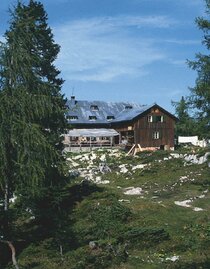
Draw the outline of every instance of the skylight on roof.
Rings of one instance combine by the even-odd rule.
[[[112,115],[108,116],[107,117],[107,121],[110,121],[115,119],[116,118]]]
[[[89,116],[89,120],[92,121],[98,120],[97,119],[97,117],[95,116]]]
[[[97,105],[91,105],[90,108],[92,111],[98,111],[99,109]]]
[[[74,121],[78,120],[78,116],[74,115],[68,115],[67,118],[69,120]]]
[[[131,105],[127,105],[126,104],[125,109],[132,109],[134,107]]]

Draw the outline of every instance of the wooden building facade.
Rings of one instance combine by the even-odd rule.
[[[120,135],[113,137],[113,144],[123,144],[129,146],[138,145],[143,149],[173,149],[174,145],[174,129],[177,118],[163,108],[156,104],[148,106],[143,106],[131,103],[110,103],[98,101],[77,101],[73,98],[68,103],[69,111],[67,115],[70,124],[73,129],[97,129],[104,128],[116,130]]]
[[[152,148],[169,149],[174,147],[174,129],[177,118],[172,115],[168,112],[159,106],[155,104],[154,106],[147,110],[143,113],[136,117],[132,121],[126,122],[121,122],[113,124],[112,128],[114,128],[120,135],[119,141],[122,142],[125,138],[129,144],[139,144],[143,148]]]

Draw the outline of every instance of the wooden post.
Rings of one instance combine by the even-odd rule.
[[[132,152],[136,145],[134,143],[132,147],[126,155],[128,155]]]
[[[142,150],[142,149],[139,143],[138,145],[138,149],[139,148],[141,152]]]

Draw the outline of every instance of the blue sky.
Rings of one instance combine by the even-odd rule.
[[[179,101],[181,96],[189,93],[188,88],[194,86],[197,73],[189,68],[186,63],[186,59],[193,60],[197,52],[206,52],[201,42],[203,33],[197,27],[195,23],[196,17],[205,15],[205,0],[73,0],[41,0],[48,14],[49,24],[53,31],[55,40],[62,48],[56,63],[57,67],[62,71],[62,77],[65,81],[62,91],[69,98],[73,92],[77,99],[88,100],[123,101],[132,101],[143,104],[151,104],[155,102],[172,112],[171,100]],[[1,0],[0,11],[0,39],[3,40],[3,35],[8,26],[9,17],[8,8],[15,4],[15,0]]]

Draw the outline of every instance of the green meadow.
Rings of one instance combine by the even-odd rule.
[[[20,268],[52,269],[56,268],[67,269],[94,269],[98,268],[121,269],[159,269],[168,268],[173,269],[210,268],[210,169],[208,165],[209,160],[202,164],[194,164],[189,161],[185,161],[183,157],[175,158],[172,152],[161,151],[153,152],[141,152],[133,156],[128,156],[125,152],[118,150],[99,150],[85,153],[66,153],[66,160],[67,165],[66,170],[69,175],[69,181],[62,193],[60,202],[61,212],[59,218],[59,225],[54,227],[50,223],[46,231],[39,230],[39,224],[36,219],[28,219],[28,216],[22,217],[17,225],[24,227],[25,232],[27,226],[31,234],[38,237],[37,241],[31,241],[19,254],[18,259]],[[191,154],[191,149],[174,152],[186,156]],[[203,156],[206,152],[198,149],[197,157]],[[60,233],[59,240],[56,239],[56,233]],[[99,169],[100,165],[104,165],[104,169]]]

